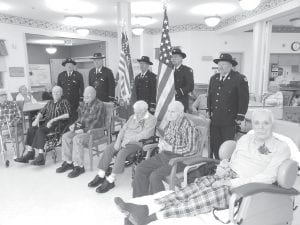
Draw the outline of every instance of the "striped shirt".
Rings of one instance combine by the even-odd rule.
[[[169,122],[165,129],[164,130],[164,139],[168,144],[172,146],[172,152],[176,154],[179,154],[185,156],[192,155],[198,152],[197,145],[198,147],[197,141],[199,141],[197,136],[198,133],[193,123],[184,115],[174,121]]]
[[[76,122],[80,122],[83,127],[84,131],[87,131],[94,128],[100,128],[104,126],[105,124],[106,113],[104,103],[97,98],[90,103],[81,102],[77,110],[78,112],[78,118]]]
[[[18,120],[21,116],[20,110],[19,109],[15,102],[9,101],[5,101],[4,103],[0,103],[0,124],[2,127],[4,123],[6,126],[8,121],[9,125],[10,125],[14,122]]]
[[[68,101],[64,99],[61,99],[56,102],[56,104],[53,100],[49,100],[45,106],[40,110],[40,112],[45,120],[46,123],[52,119],[62,115],[65,114],[69,114],[70,112],[70,106]]]

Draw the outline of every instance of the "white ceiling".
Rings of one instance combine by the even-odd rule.
[[[9,10],[0,12],[11,15],[47,21],[61,24],[65,15],[69,15],[71,13],[55,12],[46,7],[45,0],[0,0],[0,1],[8,4],[12,7]],[[214,0],[170,0],[168,4],[168,14],[171,26],[193,23],[203,23],[204,16],[193,14],[190,12],[191,8],[202,3],[211,2]],[[96,9],[94,13],[86,14],[81,14],[81,16],[101,20],[103,23],[92,28],[114,31],[117,31],[117,0],[83,0],[81,1],[89,2],[95,5]],[[149,26],[151,28],[159,28],[161,25],[163,10],[161,6],[161,10],[162,11],[150,14],[139,13],[139,15],[144,15],[151,16],[156,22]],[[224,18],[232,16],[242,11],[239,6],[238,0],[226,0],[226,2],[231,2],[238,8],[232,13],[222,16]],[[153,2],[161,2],[161,0],[150,0]],[[130,0],[130,2],[139,2],[136,0]],[[225,0],[219,0],[219,2],[225,2]]]
[[[0,3],[3,2],[11,6],[9,10],[5,11],[0,11],[0,13],[4,13],[10,15],[34,19],[46,21],[54,23],[62,24],[65,15],[70,15],[70,12],[55,12],[46,7],[46,0],[0,0]],[[217,1],[222,2],[230,2],[236,6],[236,10],[229,14],[221,16],[225,18],[233,16],[242,12],[241,8],[239,7],[238,0],[168,0],[168,11],[169,21],[171,26],[186,24],[195,24],[204,23],[204,15],[196,15],[191,12],[192,8],[202,3]],[[78,14],[85,18],[89,18],[101,20],[103,22],[96,26],[90,28],[112,31],[117,31],[117,2],[126,0],[80,0],[82,1],[91,3],[95,5],[95,12],[88,14]],[[151,16],[156,22],[148,26],[150,28],[160,28],[163,14],[162,6],[160,10],[154,13],[148,13],[146,14],[142,12],[132,15],[142,15]],[[274,19],[273,20],[273,25],[290,25],[289,21],[291,18],[300,17],[300,11],[295,13]],[[74,40],[73,45],[86,43],[82,40]],[[161,0],[151,0],[152,2],[161,3]],[[142,1],[128,0],[133,3]],[[46,38],[42,36],[36,38]],[[27,39],[34,39],[34,35],[33,37]],[[66,1],[64,0],[58,0],[59,1]],[[62,7],[62,11],[64,11]]]

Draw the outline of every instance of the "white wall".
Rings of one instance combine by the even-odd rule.
[[[83,38],[78,35],[73,33],[55,31],[38,29],[27,27],[5,24],[0,24],[0,39],[6,40],[6,44],[8,52],[8,56],[5,56],[4,60],[6,65],[6,70],[4,74],[4,89],[11,91],[17,91],[19,86],[22,84],[28,85],[28,64],[27,51],[26,46],[25,33],[38,34],[43,35],[74,38]],[[109,38],[90,35],[84,39],[98,40],[101,41],[106,41],[107,62],[107,66],[111,68],[115,74],[117,72],[118,62],[119,53],[117,47],[117,38]],[[9,77],[8,71],[8,67],[13,67],[12,66],[25,67],[25,77]]]
[[[189,66],[194,70],[194,75],[195,83],[208,83],[210,77],[213,73],[212,67],[217,66],[211,61],[203,61],[202,56],[210,56],[213,58],[218,58],[221,52],[236,52],[243,53],[244,61],[241,72],[246,75],[250,75],[251,71],[251,67],[249,63],[244,63],[251,61],[252,54],[251,50],[252,38],[252,33],[245,33],[230,35],[217,34],[214,32],[200,32],[193,31],[189,32],[184,32],[170,33],[170,37],[172,46],[181,46],[182,50],[187,54],[187,56],[183,63]],[[159,47],[161,35],[153,35],[155,36],[143,35],[144,41],[144,46],[143,51],[145,55],[149,55],[154,60],[154,47],[155,48]],[[153,71],[157,72],[158,61],[156,59],[154,62]]]
[[[299,54],[300,52],[300,51],[292,51],[291,46],[292,43],[296,41],[300,42],[300,33],[288,33],[290,34],[284,33],[273,33],[272,36],[270,50],[271,53],[284,53]],[[299,63],[300,65],[300,62]]]

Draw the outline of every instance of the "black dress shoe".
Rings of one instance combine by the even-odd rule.
[[[105,180],[105,178],[102,178],[98,175],[96,175],[94,179],[90,182],[88,183],[88,187],[96,187],[103,183]]]
[[[34,159],[36,160],[34,160],[29,164],[37,166],[45,165],[45,159],[43,154],[41,153]]]
[[[85,172],[85,171],[84,167],[76,166],[74,168],[68,175],[69,178],[73,178],[77,177],[81,174]]]
[[[73,163],[67,163],[65,160],[62,165],[60,165],[62,166],[56,169],[56,173],[62,173],[68,170],[73,169],[74,169],[74,167]]]
[[[28,163],[29,160],[33,160],[35,156],[35,151],[29,151],[23,156],[15,159],[16,162],[24,163]]]
[[[111,189],[115,187],[114,181],[113,183],[108,182],[105,178],[105,180],[102,185],[97,188],[96,191],[96,192],[101,193],[105,193],[109,191]]]

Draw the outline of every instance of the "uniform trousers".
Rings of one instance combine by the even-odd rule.
[[[52,131],[54,131],[56,127],[55,126],[48,128],[45,126],[42,126],[38,127],[32,127],[28,128],[27,133],[26,139],[25,141],[25,145],[30,146],[33,148],[38,149],[44,149],[44,147],[46,140],[46,135]]]
[[[74,161],[75,165],[82,166],[84,165],[84,148],[88,146],[89,136],[89,134],[85,133],[76,134],[75,132],[71,131],[70,131],[62,135],[62,157],[63,161],[70,161],[68,162]]]
[[[163,182],[169,174],[170,175],[172,167],[169,163],[172,158],[180,157],[181,155],[170,152],[164,151],[148,159],[143,161],[137,165],[133,182],[133,198],[138,197],[156,193],[165,190]],[[182,165],[178,165],[178,169],[179,171],[183,169]]]
[[[114,147],[114,143],[112,143],[106,147],[100,160],[98,166],[98,168],[104,171],[106,171],[108,168],[115,154],[117,153],[116,159],[113,166],[112,173],[116,174],[120,174],[124,172],[125,162],[128,155],[135,153],[143,148],[139,145],[135,144],[127,144],[124,149],[123,146],[120,150],[116,150]]]
[[[228,126],[221,126],[211,125],[210,128],[210,145],[211,149],[210,154],[210,158],[213,158],[214,155],[215,159],[220,159],[219,156],[219,149],[222,143],[226,141],[227,140],[234,140],[235,134],[235,126],[230,125]]]

